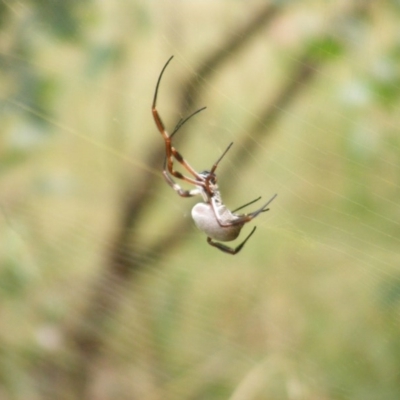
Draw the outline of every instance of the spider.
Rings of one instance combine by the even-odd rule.
[[[206,108],[201,108],[184,119],[180,119],[173,131],[169,135],[158,112],[156,104],[160,83],[165,70],[174,56],[171,56],[162,69],[157,81],[152,106],[152,112],[155,123],[165,142],[165,150],[166,156],[164,162],[163,174],[166,181],[181,197],[190,197],[201,195],[204,202],[197,203],[192,209],[191,214],[196,226],[207,235],[207,243],[223,252],[234,255],[240,252],[246,243],[255,232],[256,226],[239,245],[233,248],[221,243],[235,240],[239,235],[243,226],[261,213],[269,210],[268,205],[276,198],[276,194],[260,208],[248,214],[237,214],[236,212],[252,204],[261,199],[260,197],[232,211],[227,208],[222,201],[217,182],[216,170],[219,164],[234,143],[230,143],[222,154],[209,170],[198,172],[188,163],[172,144],[171,140],[174,135],[189,119]],[[195,189],[187,190],[183,189],[179,184],[174,181],[173,177],[194,185]],[[174,159],[191,175],[187,176],[174,169]]]

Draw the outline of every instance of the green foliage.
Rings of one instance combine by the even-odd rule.
[[[397,43],[393,48],[386,52],[385,56],[380,60],[377,63],[375,70],[370,79],[370,84],[376,100],[378,102],[387,109],[394,111],[393,108],[397,104],[400,97],[400,72],[399,68],[400,62],[400,44]]]
[[[162,158],[157,170],[146,157],[150,148],[163,145],[151,118],[150,104],[158,69],[171,53],[176,54],[176,75],[172,69],[163,89],[162,114],[166,121],[179,120],[181,111],[176,104],[179,86],[227,32],[234,37],[241,15],[259,10],[241,2],[187,3],[31,0],[21,12],[0,2],[0,20],[4,49],[1,55],[2,117],[0,171],[0,313],[0,396],[17,400],[51,398],[77,399],[84,377],[78,373],[96,344],[101,343],[95,358],[90,360],[87,398],[122,399],[377,399],[394,400],[400,398],[399,251],[400,142],[399,127],[400,48],[396,36],[398,21],[387,4],[351,17],[337,18],[334,1],[321,11],[314,3],[284,2],[289,11],[274,19],[267,36],[257,34],[239,56],[233,54],[217,73],[197,87],[208,110],[181,150],[197,165],[209,165],[232,139],[236,148],[251,153],[251,166],[236,165],[226,158],[227,179],[219,183],[236,188],[235,198],[225,199],[236,206],[260,195],[279,194],[270,211],[257,219],[257,232],[240,255],[231,258],[208,246],[202,233],[174,231],[175,223],[190,217],[191,200],[179,198],[167,185],[150,187],[154,198],[136,219],[143,223],[121,254],[113,254],[125,211],[120,204],[145,190],[140,178],[147,173],[162,181]],[[274,98],[289,79],[282,72],[290,59],[294,71],[303,62],[297,54],[306,54],[316,73],[312,80],[295,82],[300,88],[286,108],[275,107]],[[259,118],[257,110],[267,105],[280,110],[272,130],[261,137],[252,136],[255,148],[244,148],[241,134]],[[109,267],[128,257],[142,263],[131,282],[124,276],[119,283],[110,278]],[[183,240],[171,253],[147,253],[150,241],[174,234]],[[106,297],[118,283],[121,289],[110,300],[121,305],[114,310],[102,297],[93,305],[93,291],[102,285]],[[68,342],[68,336],[75,325],[96,341]],[[96,321],[82,320],[83,310],[96,308]],[[313,29],[302,31],[310,15],[319,20]],[[331,13],[339,23],[324,29]]]
[[[112,44],[113,45],[101,46],[93,46],[89,49],[88,53],[88,61],[86,69],[86,75],[92,79],[96,79],[98,74],[108,69],[106,67],[111,67],[123,61],[123,49],[119,46]]]
[[[311,40],[308,46],[308,53],[311,58],[317,61],[329,61],[343,55],[345,50],[344,45],[341,40],[331,37],[324,37]]]
[[[58,39],[71,41],[79,39],[86,20],[81,17],[85,8],[92,0],[30,0],[32,7],[34,22],[44,30]]]

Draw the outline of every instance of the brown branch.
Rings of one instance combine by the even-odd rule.
[[[181,98],[181,109],[190,108],[196,103],[195,99],[198,97],[199,87],[204,82],[210,79],[213,73],[219,70],[224,63],[230,58],[235,55],[246,46],[253,37],[263,29],[277,16],[281,9],[275,5],[267,4],[262,9],[255,13],[254,17],[245,25],[240,30],[236,31],[234,36],[230,37],[221,47],[217,48],[214,52],[207,56],[203,62],[199,63],[200,67],[191,77],[184,86]]]
[[[122,211],[117,232],[104,269],[100,274],[79,324],[72,326],[66,335],[67,341],[75,346],[75,358],[76,362],[74,371],[64,371],[63,379],[68,379],[70,387],[75,387],[76,398],[84,398],[90,381],[91,369],[100,353],[105,341],[110,316],[116,312],[125,288],[135,271],[155,266],[159,258],[166,255],[180,244],[193,224],[189,219],[181,220],[171,227],[167,235],[160,240],[155,241],[143,250],[135,247],[131,242],[132,236],[139,235],[138,223],[145,215],[146,209],[151,205],[151,201],[157,191],[158,185],[162,180],[144,171],[141,179],[135,184],[121,206]],[[234,162],[240,162],[242,166],[250,161],[250,154],[254,154],[256,144],[261,138],[271,134],[273,127],[285,108],[289,107],[291,102],[299,96],[308,85],[325,60],[314,60],[308,49],[296,65],[292,75],[275,100],[267,104],[259,111],[258,116],[247,130],[241,146],[234,155]],[[269,6],[264,8],[238,32],[235,37],[228,40],[204,61],[198,64],[202,66],[184,85],[179,97],[182,109],[193,105],[201,89],[201,82],[209,80],[212,74],[221,68],[222,64],[245,47],[251,38],[270,22],[277,14],[278,8]],[[164,157],[164,148],[160,145],[148,157],[147,163],[150,171],[160,166]],[[153,260],[150,266],[149,259]]]
[[[170,241],[172,231],[167,239],[156,242],[145,253],[131,245],[131,239],[135,234],[139,236],[138,226],[157,191],[157,187],[162,180],[148,172],[143,171],[142,178],[132,186],[121,204],[121,212],[118,230],[114,238],[107,263],[94,285],[92,293],[80,324],[71,327],[67,332],[67,341],[75,345],[80,367],[78,373],[81,383],[80,387],[84,388],[93,359],[99,355],[104,341],[105,329],[108,319],[117,309],[121,295],[133,272],[137,271],[145,266],[149,268],[148,259],[156,254],[160,255],[165,250],[166,242]],[[266,5],[236,33],[235,37],[230,38],[203,62],[199,63],[200,67],[184,85],[179,97],[183,108],[194,103],[196,98],[199,94],[198,84],[207,79],[227,61],[229,57],[243,49],[255,35],[272,20],[280,8],[270,5]],[[160,145],[150,154],[146,163],[149,171],[160,167],[164,156],[164,147]],[[179,223],[174,229],[179,229]],[[160,248],[160,253],[154,250]],[[75,375],[70,380],[77,379]],[[149,106],[149,119],[151,114]]]
[[[221,68],[222,64],[226,62],[232,55],[241,50],[248,44],[251,39],[275,17],[280,9],[276,6],[269,5],[265,5],[261,10],[231,37],[211,54],[206,57],[205,61],[199,63],[200,67],[192,75],[187,82],[182,84],[182,88],[181,93],[178,97],[180,98],[180,109],[191,108],[200,93],[199,86],[201,82],[210,79],[211,75]],[[155,188],[163,181],[149,172],[143,171],[142,177],[139,182],[135,183],[121,205],[122,210],[120,222],[121,230],[125,231],[127,230],[132,231],[145,213],[147,207],[151,205],[151,200],[156,192]],[[164,155],[165,147],[161,145],[156,147],[149,155],[146,164],[150,169],[147,170],[160,169]],[[175,142],[182,142],[186,135],[180,135],[175,139],[174,137]],[[120,234],[117,239],[120,244],[125,235]]]
[[[257,117],[252,119],[253,123],[245,130],[246,134],[244,138],[241,142],[241,146],[234,154],[232,163],[238,165],[240,162],[241,168],[251,160],[250,155],[255,153],[259,137],[270,135],[274,125],[278,118],[282,117],[283,111],[289,107],[291,102],[293,102],[304,89],[308,88],[308,84],[316,74],[318,70],[323,64],[322,60],[316,61],[309,51],[306,51],[296,63],[296,67],[286,84],[278,94],[275,100],[265,105],[260,111],[256,113]]]
[[[276,122],[282,115],[282,110],[287,109],[292,102],[296,100],[312,79],[316,75],[318,68],[322,66],[322,61],[318,62],[306,51],[297,63],[297,67],[289,78],[286,84],[280,91],[275,100],[266,104],[256,115],[255,122],[245,129],[246,134],[243,140],[239,150],[234,153],[233,158],[233,164],[238,163],[242,166],[251,161],[251,157],[256,149],[258,139],[263,138],[273,133],[273,127]],[[154,243],[147,249],[145,259],[152,256],[163,257],[177,247],[187,235],[194,225],[191,219],[182,219],[169,230],[168,235]],[[229,194],[231,188],[227,187],[224,192],[224,195]]]

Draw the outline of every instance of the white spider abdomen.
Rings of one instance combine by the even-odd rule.
[[[240,224],[229,226],[222,226],[219,224],[211,205],[206,203],[197,203],[192,209],[192,217],[197,227],[207,235],[213,239],[225,242],[234,240],[238,237],[244,224]],[[219,210],[220,219],[222,223],[227,224],[235,220],[235,216],[225,207],[221,206]]]

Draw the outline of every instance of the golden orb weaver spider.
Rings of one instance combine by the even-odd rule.
[[[238,237],[243,226],[261,213],[269,210],[268,205],[276,198],[276,194],[260,208],[248,214],[236,214],[237,211],[261,199],[260,197],[232,211],[227,208],[222,201],[215,172],[220,162],[234,143],[229,144],[223,153],[209,171],[197,172],[174,147],[171,140],[174,134],[192,117],[206,108],[206,106],[194,112],[186,118],[179,121],[171,134],[168,133],[158,112],[156,104],[160,83],[164,72],[173,57],[171,56],[162,69],[157,81],[152,106],[152,112],[155,123],[165,142],[166,157],[164,163],[163,174],[166,181],[181,197],[192,197],[198,195],[202,196],[203,202],[197,203],[192,209],[191,214],[196,226],[207,235],[207,243],[226,253],[234,255],[240,251],[256,230],[255,226],[244,241],[234,248],[228,246],[218,241],[226,242],[234,240]],[[180,179],[195,186],[194,190],[186,190],[174,181],[173,177]],[[192,177],[186,176],[174,169],[174,159],[184,167]]]

